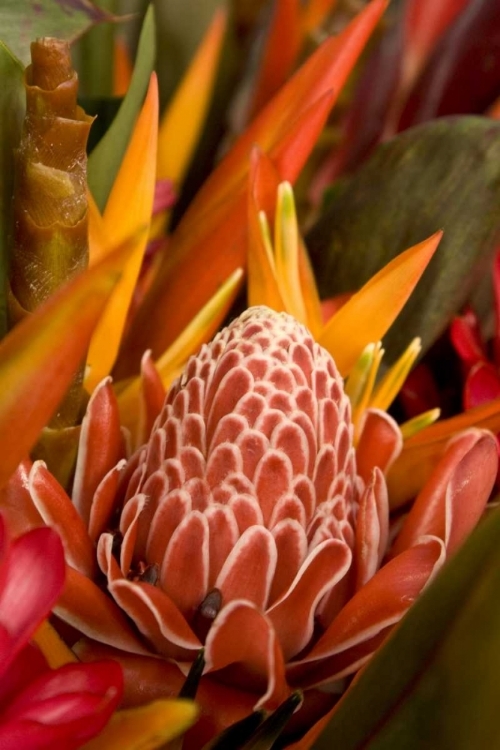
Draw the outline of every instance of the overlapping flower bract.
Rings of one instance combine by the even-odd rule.
[[[116,401],[108,381],[99,386],[89,404],[82,433],[72,502],[41,462],[20,468],[5,492],[11,505],[24,506],[35,523],[56,523],[67,548],[67,586],[55,611],[87,636],[77,650],[87,660],[106,654],[120,660],[127,674],[127,703],[139,703],[146,683],[148,696],[176,694],[183,678],[175,664],[193,661],[204,644],[206,666],[199,698],[219,731],[257,706],[276,707],[296,687],[307,688],[313,703],[319,686],[357,670],[385,638],[455,547],[477,522],[489,497],[498,466],[494,437],[485,431],[470,430],[452,441],[393,544],[389,544],[388,496],[383,473],[372,461],[385,453],[370,450],[374,435],[382,435],[376,412],[367,415],[356,452],[353,446],[350,407],[332,358],[291,315],[251,307],[189,361],[183,374],[172,386],[146,445],[124,462]],[[96,561],[104,574],[115,604],[99,589]],[[145,381],[150,410],[157,395],[151,372]],[[231,708],[222,708],[228,684],[234,691]],[[148,654],[166,657],[165,667],[155,666]],[[192,748],[201,741],[195,730]]]

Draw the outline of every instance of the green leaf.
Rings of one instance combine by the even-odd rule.
[[[6,334],[6,290],[9,246],[11,230],[14,162],[14,149],[18,144],[20,139],[25,109],[25,101],[23,79],[23,67],[4,44],[0,42],[0,79],[2,83],[0,90],[0,173],[2,177],[0,184],[0,337]]]
[[[105,135],[97,145],[90,155],[88,163],[88,179],[90,189],[101,211],[104,209],[112,186],[120,165],[148,87],[150,76],[153,70],[155,59],[155,25],[153,8],[151,6],[146,14],[141,32],[134,71],[130,86],[116,117]]]
[[[30,42],[38,37],[49,36],[61,38],[70,41],[74,40],[92,26],[105,21],[115,21],[119,19],[100,8],[89,0],[36,0],[2,0],[1,15],[2,19],[1,38],[19,58],[25,64],[30,63]]]
[[[74,63],[78,70],[80,90],[86,97],[100,98],[113,96],[114,41],[115,31],[115,25],[110,23],[96,25],[91,29],[74,45],[72,50]],[[99,0],[101,8],[111,14],[116,10],[117,0]]]
[[[314,747],[319,750],[336,747],[349,750],[466,750],[498,747],[498,677],[500,670],[500,512],[496,509],[480,525],[408,613],[387,643],[373,659],[341,703],[323,734]]]
[[[357,289],[400,252],[442,229],[445,234],[434,257],[414,293],[384,340],[389,362],[394,360],[414,336],[421,336],[425,351],[445,329],[451,317],[466,301],[487,268],[500,236],[500,123],[484,118],[470,116],[440,119],[407,131],[377,149],[371,159],[354,174],[333,187],[326,208],[306,239],[323,297]]]

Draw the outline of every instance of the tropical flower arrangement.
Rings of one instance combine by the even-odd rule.
[[[494,748],[500,743],[496,711],[500,646],[500,520],[496,496],[500,423],[499,329],[500,145],[500,17],[497,0],[280,0],[153,3],[148,9],[117,3],[8,1],[1,10],[0,188],[0,389],[0,747],[5,748],[249,749],[288,748]]]

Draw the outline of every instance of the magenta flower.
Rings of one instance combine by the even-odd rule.
[[[101,731],[118,705],[123,691],[123,678],[120,666],[112,661],[84,665],[73,662],[56,670],[50,669],[41,651],[29,641],[42,621],[48,616],[64,585],[65,568],[63,548],[58,535],[49,528],[34,529],[13,541],[9,539],[4,520],[0,515],[0,745],[3,750],[55,748],[62,750],[78,748]]]

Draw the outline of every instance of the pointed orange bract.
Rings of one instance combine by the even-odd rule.
[[[125,244],[101,263],[80,275],[14,328],[0,344],[0,388],[3,394],[0,404],[0,450],[2,457],[0,472],[0,487],[4,484],[20,462],[34,445],[41,430],[47,423],[62,399],[76,371],[84,358],[93,331],[120,277],[131,250],[130,245]]]
[[[248,171],[248,156],[255,143],[268,153],[286,137],[290,123],[299,117],[326,92],[333,91],[338,95],[352,69],[387,5],[386,0],[373,0],[340,34],[325,41],[273,98],[240,137],[219,167],[202,189],[195,202],[200,203],[203,196],[203,210],[213,207],[221,198],[231,194],[235,186]]]
[[[333,316],[321,333],[319,343],[332,354],[341,373],[346,375],[369,343],[381,340],[394,321],[408,299],[435,251],[443,233],[438,231],[428,239],[401,253],[374,276]],[[363,321],[363,325],[359,326],[359,321]]]
[[[161,122],[158,139],[157,179],[169,179],[177,186],[181,183],[199,137],[206,115],[215,83],[217,68],[227,23],[227,14],[223,9],[219,9],[207,31],[205,36]]]
[[[252,153],[248,210],[248,250],[247,254],[248,262],[247,266],[248,278],[248,306],[266,305],[277,311],[282,311],[286,310],[279,288],[274,261],[273,248],[264,241],[261,211],[266,216],[273,216],[279,179],[273,164],[268,157],[256,148]]]
[[[147,241],[153,206],[155,178],[158,112],[158,93],[156,75],[153,73],[145,102],[138,119],[129,145],[109,197],[101,223],[97,217],[97,208],[90,202],[91,236],[91,249],[95,255],[94,240],[106,243],[107,236],[113,236],[114,243],[122,241],[127,237],[136,237],[135,248],[124,270],[123,276],[110,300],[105,312],[93,335],[88,354],[88,368],[85,384],[90,392],[111,371],[120,345],[130,303],[138,277]],[[101,246],[100,253],[106,252]]]
[[[150,347],[156,355],[168,346],[220,284],[236,267],[244,265],[246,227],[243,222],[247,211],[246,194],[249,156],[256,143],[274,159],[282,179],[294,180],[315,143],[329,110],[386,6],[385,0],[373,0],[360,15],[337,37],[326,41],[272,100],[239,139],[227,156],[199,192],[174,233],[169,248],[169,262],[163,264],[142,307],[133,323],[123,351],[123,357],[117,370],[120,375],[129,374],[138,364],[144,350]],[[308,128],[304,118],[309,118],[315,127]]]
[[[280,187],[279,176],[271,159],[256,147],[252,153],[249,195],[248,220],[249,224],[248,251],[248,306],[265,305],[277,311],[286,311],[303,320],[316,338],[322,325],[319,299],[315,281],[305,246],[298,232],[295,238],[297,257],[283,256],[284,250],[275,229],[274,247],[270,234],[270,220],[280,221],[284,224],[295,225],[295,231],[297,222],[290,186],[285,183],[280,183],[287,196],[287,200],[280,200],[278,211],[276,206]],[[294,297],[302,311],[301,317],[290,303],[290,297]],[[296,289],[292,291],[289,278],[293,278]],[[282,255],[280,264],[278,260],[279,253]]]
[[[285,82],[294,65],[302,42],[300,5],[299,0],[277,0],[267,37],[260,67],[254,89],[249,115],[253,116],[259,112],[275,93]]]

